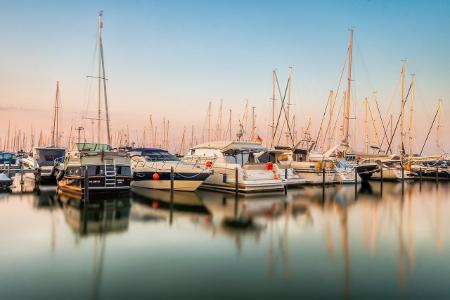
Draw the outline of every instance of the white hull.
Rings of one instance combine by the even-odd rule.
[[[323,173],[320,171],[315,172],[313,171],[307,171],[299,169],[296,169],[295,172],[305,180],[306,184],[322,184],[323,182]],[[336,174],[333,172],[325,172],[325,183],[328,184],[334,183],[336,180]]]
[[[394,169],[387,168],[383,168],[383,180],[400,181],[402,180],[402,173],[401,169],[394,168]],[[414,178],[411,173],[410,171],[404,170],[404,179],[407,180],[413,180]],[[376,180],[381,180],[381,172],[376,172],[372,175],[371,179]]]
[[[142,180],[138,181],[132,181],[130,186],[135,187],[152,189],[161,190],[170,190],[170,186],[171,184],[170,180]],[[202,181],[196,180],[197,181],[191,180],[174,180],[174,191],[195,191],[202,183]]]
[[[355,183],[355,171],[354,169],[350,169],[342,170],[337,169],[336,172],[336,182],[339,183],[343,184],[350,183]],[[356,182],[361,182],[361,180],[360,176],[356,173]]]

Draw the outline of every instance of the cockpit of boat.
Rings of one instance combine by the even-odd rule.
[[[180,159],[174,155],[165,150],[157,148],[137,148],[139,149],[134,149],[128,152],[131,157],[136,156],[140,156],[144,157],[147,161],[154,162],[162,162],[175,161],[179,161]]]
[[[16,155],[13,153],[5,152],[1,152],[0,155],[0,164],[15,164],[16,162]]]

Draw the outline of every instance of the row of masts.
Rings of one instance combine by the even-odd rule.
[[[101,11],[98,20],[98,76],[87,76],[97,79],[98,86],[97,113],[97,118],[84,118],[92,120],[92,130],[96,120],[97,126],[97,136],[93,130],[90,140],[94,142],[103,142],[102,125],[102,109],[104,109],[106,128],[106,140],[108,144],[122,146],[131,146],[135,145],[159,147],[169,149],[171,145],[169,138],[170,121],[164,117],[162,121],[162,130],[160,134],[151,114],[148,126],[145,126],[141,138],[132,139],[128,128],[117,130],[113,137],[111,130],[107,96],[106,79],[103,49],[103,21]],[[189,148],[200,142],[204,142],[236,139],[255,142],[262,142],[257,126],[255,105],[251,107],[251,114],[248,100],[246,100],[242,117],[233,118],[232,109],[224,110],[223,100],[220,100],[215,127],[213,127],[212,101],[209,101],[205,123],[201,132],[201,139],[197,139],[194,133],[194,126],[191,127],[190,139],[185,125],[181,135],[181,141],[178,145],[177,153],[183,153]],[[272,114],[268,132],[271,136],[266,139],[266,146],[273,147],[282,144],[286,146],[296,147],[300,144],[297,135],[295,114],[291,112],[292,102],[292,90],[293,68],[289,67],[286,87],[283,94],[278,80],[277,71],[272,70]],[[392,113],[386,126],[383,121],[377,100],[377,93],[374,91],[371,106],[367,96],[364,101],[364,152],[369,154],[370,148],[377,149],[379,153],[385,151],[381,148],[384,143],[388,143],[388,148],[384,153],[392,152],[391,143],[396,129]],[[405,87],[406,60],[402,60],[401,77],[401,106],[399,119],[400,127],[400,139],[401,155],[414,156],[413,146],[415,141],[414,125],[415,77],[412,73],[410,88],[406,94]],[[340,107],[336,114],[339,85],[336,91],[330,90],[327,103],[328,111],[326,130],[323,130],[321,122],[316,141],[311,138],[311,120],[301,132],[301,142],[307,142],[301,146],[314,144],[314,149],[320,149],[324,151],[335,145],[336,125],[340,112]],[[346,60],[342,70],[347,64],[347,88],[343,95],[342,132],[341,147],[350,150],[351,88],[352,78],[353,30],[350,30],[350,40]],[[61,130],[61,99],[60,84],[58,80],[56,87],[52,129],[48,140],[41,130],[37,145],[50,145],[56,147],[63,146]],[[31,138],[27,139],[24,131],[16,130],[11,135],[9,123],[7,137],[3,144],[3,150],[21,150],[36,144],[33,132],[31,132]],[[66,145],[70,146],[75,141],[87,141],[83,127],[76,127],[77,135],[73,134],[73,125]],[[441,123],[442,100],[439,100],[437,113],[436,144],[438,151],[442,150],[440,137]],[[405,130],[405,110],[407,100],[409,100],[409,128]],[[378,132],[378,118],[383,128],[383,132]],[[224,123],[222,118],[225,110],[228,121]],[[233,136],[233,119],[237,124]],[[277,101],[280,101],[279,113],[277,113]],[[390,136],[385,128],[390,128]],[[368,138],[372,130],[372,139]],[[405,147],[407,134],[407,149]]]

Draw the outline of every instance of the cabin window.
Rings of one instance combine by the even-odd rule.
[[[68,167],[66,170],[66,174],[69,176],[78,176],[82,173],[81,172],[79,167]]]
[[[118,175],[127,176],[131,176],[131,171],[130,167],[124,166],[116,166],[116,174]]]
[[[103,176],[104,174],[104,166],[88,166],[88,176]]]

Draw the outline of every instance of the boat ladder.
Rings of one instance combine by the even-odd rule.
[[[105,159],[105,166],[104,164],[105,170],[105,187],[115,187],[116,185],[116,169],[115,160],[111,161],[107,164],[107,162]]]

